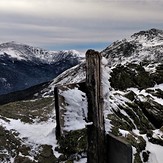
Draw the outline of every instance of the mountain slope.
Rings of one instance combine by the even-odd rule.
[[[162,163],[163,161],[162,155],[163,149],[163,100],[163,62],[162,58],[163,54],[163,31],[161,30],[152,29],[147,31],[142,31],[131,36],[131,38],[116,42],[115,42],[100,53],[107,59],[108,63],[104,67],[104,82],[107,83],[104,90],[105,104],[105,123],[106,131],[124,139],[132,145],[134,157],[134,163],[140,163],[144,162],[153,163]],[[57,81],[61,84],[73,83],[73,81],[78,82],[85,80],[85,76],[80,74],[85,74],[84,70],[85,64],[83,63],[70,70],[58,76],[49,87],[51,91],[57,83]],[[79,73],[78,74],[78,69],[83,71]],[[108,68],[110,69],[108,73]]]
[[[69,51],[51,52],[53,51],[48,52],[48,51],[26,45],[20,44],[18,44],[14,42],[8,42],[10,43],[5,43],[0,45],[0,94],[4,94],[15,91],[20,90],[22,90],[31,86],[46,82],[54,78],[61,73],[67,69],[79,63],[81,58],[79,52],[75,51]]]
[[[163,162],[163,159],[161,155],[163,151],[163,133],[162,129],[163,123],[163,95],[162,97],[163,90],[162,86],[163,82],[163,30],[152,29],[151,30],[138,32],[131,36],[131,38],[116,42],[102,51],[102,55],[107,58],[111,69],[110,76],[110,90],[108,99],[109,103],[110,109],[106,108],[108,111],[107,119],[108,118],[112,127],[108,129],[108,132],[112,132],[113,134],[122,138],[129,142],[133,146],[134,154],[134,162],[145,162],[152,163],[156,162],[160,163]]]
[[[133,155],[134,163],[162,163],[163,159],[162,155],[163,151],[163,74],[162,48],[163,42],[162,36],[163,30],[152,29],[151,30],[139,32],[131,36],[131,38],[121,40],[114,43],[101,52],[101,53],[107,60],[103,66],[103,71],[102,84],[104,88],[103,97],[104,95],[104,104],[105,126],[106,133],[111,133],[120,138],[130,143],[133,148]],[[52,105],[54,101],[50,98],[53,96],[54,86],[84,81],[86,76],[85,68],[85,64],[84,62],[62,73],[39,92],[39,98],[41,93],[43,97],[36,100],[16,102],[4,105],[0,108],[1,122],[3,129],[0,128],[2,131],[7,130],[11,130],[8,134],[9,140],[12,141],[11,136],[11,132],[16,132],[16,135],[20,134],[19,138],[25,145],[28,152],[25,153],[26,150],[22,150],[22,144],[18,147],[15,145],[14,157],[8,148],[3,146],[6,150],[1,150],[5,156],[0,157],[1,158],[19,159],[22,158],[35,159],[36,163],[40,157],[45,158],[42,152],[34,153],[30,152],[33,148],[36,151],[41,151],[45,149],[45,146],[36,148],[36,144],[42,144],[36,141],[36,138],[34,133],[30,135],[26,133],[26,139],[23,139],[25,135],[22,128],[27,126],[30,122],[32,130],[35,125],[39,125],[39,121],[43,122],[41,127],[48,127],[45,125],[49,125],[49,129],[48,133],[42,130],[38,127],[41,135],[45,134],[44,139],[53,140],[53,142],[45,142],[48,144],[53,146],[53,148],[57,146],[55,139],[55,134],[53,130],[55,126],[55,111]],[[58,158],[64,161],[71,159],[80,159],[75,152],[68,159],[64,153]],[[75,140],[78,140],[84,137],[83,130],[75,135]],[[63,149],[71,146],[68,139],[64,140],[67,144],[62,145]],[[67,94],[67,97],[71,97],[72,100],[74,94],[75,98],[77,94],[74,89],[72,94]],[[13,121],[15,115],[19,117],[24,124],[20,124],[20,120]],[[19,114],[11,108],[17,108],[21,108]],[[9,108],[8,112],[13,114],[6,114],[5,108]],[[15,123],[22,127],[19,128],[14,126]],[[77,104],[73,101],[74,106],[81,106]],[[47,103],[48,108],[46,108],[45,103]],[[33,106],[38,106],[38,110]],[[73,138],[70,136],[71,142]],[[19,154],[15,153],[19,150]],[[85,158],[83,162],[87,162]],[[20,152],[23,151],[23,156]],[[51,157],[51,152],[48,156]],[[80,157],[86,157],[84,156],[80,155]],[[54,149],[53,152],[57,152]]]
[[[163,55],[162,57],[163,49],[163,32],[162,30],[152,29],[151,30],[138,32],[138,33],[133,34],[130,38],[119,41],[114,42],[111,46],[108,47],[100,53],[104,56],[109,59],[109,61],[112,65],[113,66],[119,64],[134,63],[138,64],[144,62],[142,63],[148,62],[155,63],[163,61]]]

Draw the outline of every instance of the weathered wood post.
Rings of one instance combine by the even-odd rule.
[[[88,132],[88,157],[87,162],[90,163],[104,163],[106,162],[105,157],[106,156],[105,151],[105,132],[104,123],[103,108],[103,104],[101,86],[101,56],[99,52],[92,50],[88,50],[86,53],[86,84],[87,88],[88,108],[88,122],[92,122],[92,124],[87,126]]]
[[[59,103],[59,99],[58,95],[59,97],[58,92],[58,87],[55,87],[54,90],[55,104],[56,118],[56,125],[57,123],[56,128],[56,137],[58,140],[61,136],[61,132],[60,121],[60,116]]]

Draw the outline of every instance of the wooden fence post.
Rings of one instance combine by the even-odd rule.
[[[88,50],[86,53],[86,84],[87,88],[88,108],[88,122],[92,122],[92,125],[88,125],[87,127],[88,131],[88,155],[87,162],[90,163],[104,163],[106,162],[105,155],[106,157],[105,150],[105,130],[104,125],[103,106],[102,94],[101,85],[101,56],[99,52],[92,50]]]
[[[59,102],[58,87],[55,87],[54,90],[55,104],[56,118],[56,137],[58,140],[61,136],[61,132],[60,119],[60,115]]]

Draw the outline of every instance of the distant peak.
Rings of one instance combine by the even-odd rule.
[[[7,43],[17,44],[17,42],[15,41],[11,41]]]
[[[125,64],[128,62],[139,63],[144,61],[155,62],[162,62],[163,60],[162,54],[163,52],[162,48],[163,46],[163,30],[154,29],[154,28],[149,30],[143,31],[141,31],[132,35],[130,38],[115,42],[104,50],[103,52],[102,50],[102,54],[107,58],[114,64],[121,63]]]
[[[9,41],[11,42],[8,42],[0,44],[0,55],[2,55],[6,54],[11,58],[13,58],[19,60],[31,61],[37,63],[35,62],[40,63],[40,62],[50,64],[60,61],[64,59],[77,58],[77,60],[80,60],[80,53],[75,50],[59,51],[49,51],[39,48],[35,47],[20,43],[18,43],[14,41]]]
[[[15,41],[8,41],[10,42],[6,42],[6,44],[21,44]]]
[[[158,36],[160,33],[163,37],[163,30],[159,30],[159,29],[152,28],[152,29],[144,31],[141,31],[137,33],[135,33],[130,37],[135,37],[136,38],[140,36],[143,36],[148,38],[152,38]]]
[[[15,41],[10,41],[8,42],[3,43],[0,45],[7,45],[5,46],[12,45],[20,45],[22,44]]]

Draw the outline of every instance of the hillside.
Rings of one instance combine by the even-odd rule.
[[[120,138],[128,142],[132,145],[134,154],[133,158],[135,163],[162,163],[163,159],[162,155],[163,151],[163,63],[162,59],[163,53],[163,30],[152,29],[147,31],[143,31],[133,34],[130,38],[115,42],[101,52],[102,56],[105,57],[103,64],[103,71],[102,84],[104,87],[104,105],[105,125],[106,133],[111,133]],[[38,91],[35,95],[35,100],[17,101],[0,106],[1,140],[4,140],[1,144],[2,148],[1,150],[0,159],[5,162],[7,160],[17,163],[26,160],[33,162],[37,162],[39,159],[42,163],[46,161],[50,163],[59,161],[74,160],[75,163],[79,160],[86,162],[86,156],[84,152],[85,148],[86,142],[82,142],[80,147],[75,145],[80,136],[85,137],[84,129],[77,130],[71,129],[72,135],[67,135],[67,139],[60,140],[60,146],[59,148],[55,138],[54,130],[56,125],[55,118],[55,114],[53,94],[54,88],[57,85],[77,83],[85,81],[85,63],[83,62],[57,76],[54,80]],[[86,101],[86,97],[76,88],[68,91],[63,90],[62,95],[65,96],[67,105],[70,109],[82,105],[77,102]],[[81,93],[82,99],[78,98]],[[73,147],[72,145],[72,141],[75,141]],[[6,135],[8,139],[3,139]],[[68,154],[67,147],[70,152]],[[39,132],[32,132],[37,130]],[[85,104],[83,107],[87,107]],[[57,153],[58,151],[62,153]]]
[[[152,29],[148,31],[143,31],[133,34],[130,38],[115,42],[100,53],[107,59],[108,62],[106,66],[105,79],[104,83],[108,83],[108,87],[105,87],[106,96],[104,95],[106,103],[105,114],[105,118],[106,132],[112,133],[132,144],[134,153],[135,162],[148,162],[150,163],[155,162],[162,163],[163,161],[161,154],[163,151],[163,133],[162,129],[163,123],[163,86],[163,65],[162,61],[163,51],[163,30]],[[84,81],[85,79],[83,70],[85,70],[85,64],[83,63],[68,71],[58,76],[49,87],[49,89],[53,90],[55,84],[64,84]],[[75,73],[82,69],[82,73],[76,73]],[[109,83],[106,81],[109,80]]]
[[[102,55],[108,59],[111,70],[110,75],[110,90],[109,94],[110,108],[108,116],[107,116],[110,121],[112,127],[108,130],[116,135],[122,137],[133,145],[133,147],[135,154],[135,162],[154,162],[161,163],[163,160],[161,154],[163,151],[163,133],[162,129],[163,123],[163,95],[162,97],[163,89],[162,85],[163,83],[163,74],[162,63],[163,51],[163,31],[154,29],[147,31],[142,31],[131,36],[131,38],[116,42],[102,51]]]

